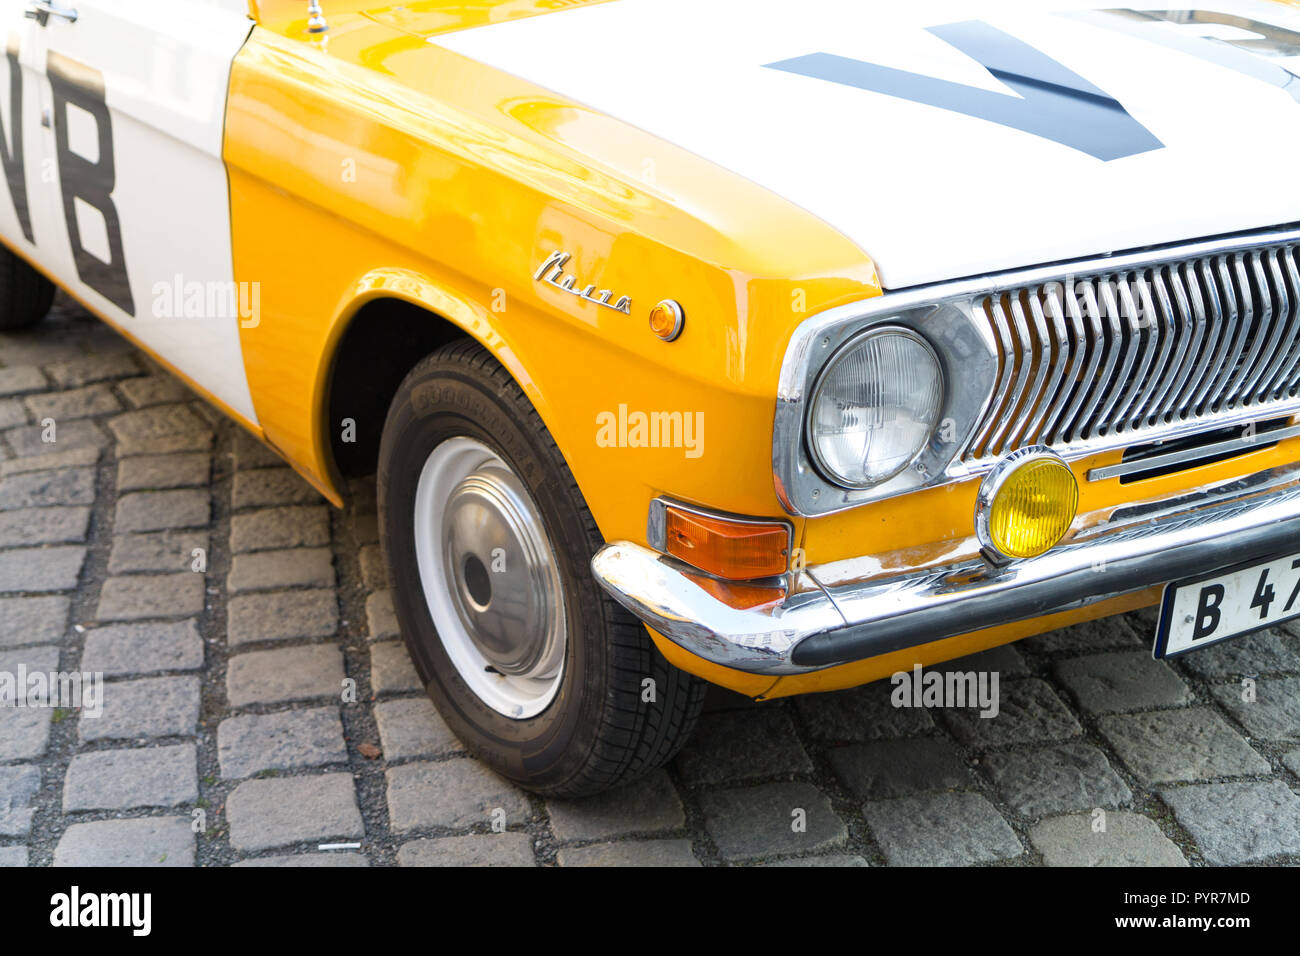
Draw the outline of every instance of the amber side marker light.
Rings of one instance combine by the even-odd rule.
[[[999,462],[986,477],[980,488],[976,511],[976,533],[987,557],[997,562],[1036,557],[1053,548],[1064,536],[1076,517],[1079,498],[1078,483],[1068,464],[1056,454],[1043,447],[1032,447],[1018,451]]]
[[[696,568],[725,579],[741,580],[783,575],[787,568],[790,534],[788,526],[778,522],[752,522],[705,515],[670,506],[665,509],[664,543],[666,553]]]
[[[654,306],[649,313],[649,324],[652,331],[664,341],[670,342],[676,339],[681,333],[684,323],[684,312],[680,304],[673,300],[663,300]]]

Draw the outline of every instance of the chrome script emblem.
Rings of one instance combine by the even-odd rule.
[[[571,257],[568,252],[556,251],[548,256],[534,274],[534,279],[551,285],[560,290],[609,309],[630,315],[631,299],[627,296],[619,296],[616,301],[611,302],[614,293],[607,289],[596,291],[596,287],[593,283],[580,290],[575,287],[575,277],[563,274],[563,267]]]

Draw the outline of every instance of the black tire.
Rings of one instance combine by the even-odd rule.
[[[558,796],[588,795],[631,780],[673,758],[697,721],[707,684],[667,663],[640,622],[605,594],[590,575],[590,559],[604,542],[565,460],[522,390],[488,352],[472,340],[459,340],[426,357],[406,376],[392,402],[382,434],[378,473],[380,528],[394,589],[395,610],[404,639],[429,694],[445,721],[470,751],[503,776],[536,793]],[[466,683],[446,653],[424,597],[415,549],[414,502],[420,473],[428,456],[441,442],[461,435],[485,444],[509,464],[532,497],[554,551],[564,594],[567,640],[561,682],[555,697],[542,712],[528,719],[512,719],[488,706]],[[647,677],[653,681],[654,701],[642,700]]]
[[[41,320],[50,310],[55,292],[55,285],[47,279],[24,260],[6,248],[0,246],[0,331],[14,331],[29,328]]]

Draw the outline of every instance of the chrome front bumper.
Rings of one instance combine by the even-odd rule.
[[[1288,467],[1178,499],[1121,508],[1044,556],[995,568],[976,558],[901,575],[881,577],[876,561],[865,560],[876,573],[855,579],[843,572],[847,562],[809,568],[772,589],[773,600],[758,607],[735,607],[719,596],[727,591],[680,563],[633,542],[613,542],[591,560],[595,579],[618,601],[658,633],[699,657],[740,671],[776,675],[807,672],[983,629],[1067,610],[1178,579],[1300,549],[1300,471]]]

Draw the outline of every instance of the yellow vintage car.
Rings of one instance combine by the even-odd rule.
[[[1152,653],[1175,656],[1300,614],[1300,8],[1288,3],[1226,0],[1183,11],[1045,2],[662,0],[4,0],[0,109],[7,197],[0,201],[0,329],[39,321],[58,285],[256,434],[337,505],[347,477],[377,473],[381,526],[401,630],[430,695],[458,738],[498,772],[543,794],[594,793],[665,762],[690,733],[709,681],[758,700],[849,687],[1091,618],[1162,604]]]

